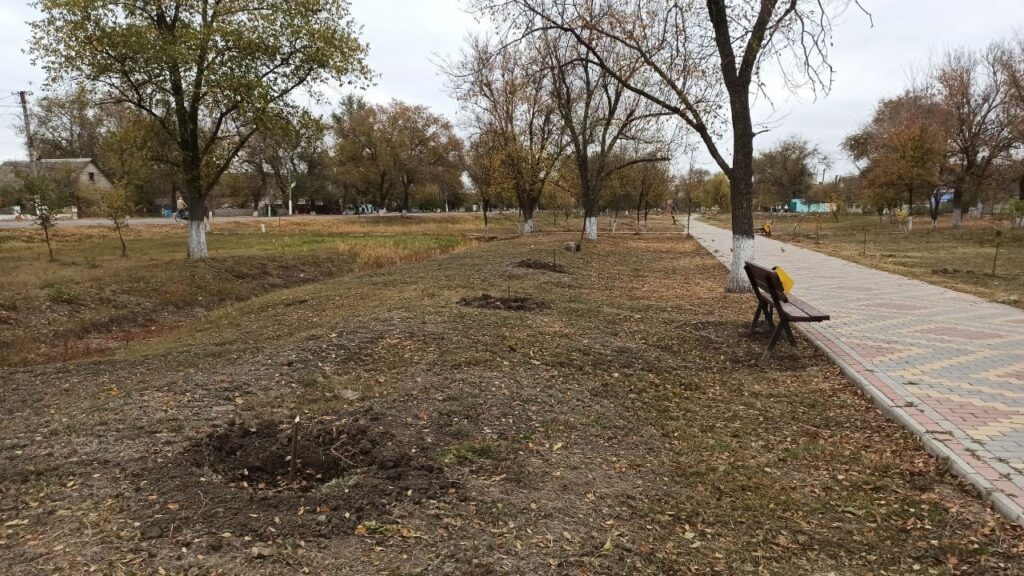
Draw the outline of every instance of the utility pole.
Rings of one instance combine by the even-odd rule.
[[[14,93],[19,96],[23,114],[23,118],[28,157],[30,164],[36,160],[35,155],[33,138],[31,128],[31,123],[29,114],[27,97],[33,93],[25,91],[19,91]]]

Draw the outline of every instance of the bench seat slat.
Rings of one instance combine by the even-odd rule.
[[[793,296],[788,296],[788,303],[793,305],[795,308],[799,310],[802,316],[805,316],[809,319],[806,321],[823,321],[831,319],[829,315],[820,311],[813,306]]]
[[[798,306],[790,302],[782,303],[782,312],[787,319],[794,322],[818,322],[830,319],[828,315],[810,313],[802,309]]]

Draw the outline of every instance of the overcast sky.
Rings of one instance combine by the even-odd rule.
[[[828,97],[817,101],[807,94],[776,100],[774,112],[762,109],[761,118],[770,112],[775,120],[772,131],[758,138],[760,149],[787,135],[800,134],[834,157],[836,172],[850,169],[837,144],[868,117],[879,99],[900,93],[912,72],[938,58],[946,49],[959,46],[980,47],[995,39],[1024,33],[1024,0],[861,0],[874,17],[874,27],[863,14],[852,10],[837,23],[831,60],[836,70],[834,87]],[[352,14],[364,28],[363,37],[371,45],[370,63],[380,78],[366,96],[377,103],[394,98],[428,106],[455,119],[457,105],[447,96],[444,79],[435,66],[437,58],[456,55],[467,32],[478,27],[473,17],[463,11],[463,0],[352,0]],[[21,0],[0,0],[0,119],[0,158],[21,158],[26,153],[11,125],[21,120],[14,91],[26,88],[40,95],[43,76],[22,52],[28,37],[27,21],[35,18],[34,10]],[[328,97],[337,98],[337,91],[328,91]],[[707,163],[705,154],[697,162]]]

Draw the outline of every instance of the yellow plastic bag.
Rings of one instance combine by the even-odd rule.
[[[772,270],[776,272],[782,284],[783,289],[784,293],[789,294],[794,284],[793,279],[788,275],[782,267],[776,265]]]

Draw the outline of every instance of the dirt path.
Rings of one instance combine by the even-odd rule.
[[[762,343],[740,335],[750,313],[749,296],[723,296],[724,271],[698,244],[677,237],[607,238],[580,254],[557,253],[566,274],[513,266],[526,258],[546,259],[572,235],[552,235],[484,245],[437,259],[275,293],[213,314],[195,330],[135,348],[117,359],[6,371],[0,379],[0,550],[6,574],[100,573],[271,574],[310,572],[320,574],[941,574],[1024,574],[1024,535],[992,512],[918,447],[913,437],[882,416],[819,354],[761,366]],[[456,302],[487,292],[495,301],[510,295],[544,302],[525,311],[473,308]]]

